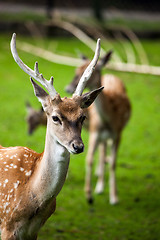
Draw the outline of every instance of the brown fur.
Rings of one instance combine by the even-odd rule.
[[[2,232],[3,237],[3,229],[7,228],[13,235],[13,229],[15,229],[21,218],[25,223],[35,211],[36,207],[36,202],[35,204],[31,195],[31,192],[24,187],[27,184],[31,184],[32,180],[32,175],[33,177],[36,167],[37,163],[39,162],[44,153],[39,154],[28,148],[24,147],[12,147],[8,148],[0,148],[0,170],[1,174],[0,187],[0,221]],[[28,191],[30,198],[26,195]]]

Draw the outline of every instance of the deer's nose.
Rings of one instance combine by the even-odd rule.
[[[65,91],[68,93],[72,94],[74,92],[74,88],[70,85],[68,85],[65,87]]]
[[[79,143],[73,143],[72,145],[75,152],[75,153],[79,153],[83,152],[84,148],[84,144],[82,143],[77,144]]]

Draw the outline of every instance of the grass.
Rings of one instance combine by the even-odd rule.
[[[83,137],[86,148],[84,153],[71,157],[69,175],[64,186],[57,199],[57,208],[55,213],[47,222],[41,230],[39,234],[39,240],[49,240],[53,239],[58,240],[86,240],[90,239],[95,240],[160,240],[160,199],[160,147],[159,143],[160,121],[160,82],[159,77],[147,75],[143,75],[128,73],[119,73],[114,73],[119,76],[125,82],[132,105],[132,116],[130,121],[123,133],[123,137],[118,156],[117,173],[118,189],[120,201],[119,205],[113,206],[109,205],[108,192],[108,174],[106,170],[106,186],[104,194],[98,196],[94,195],[95,201],[93,206],[88,206],[85,200],[83,191],[85,168],[85,157],[87,149],[87,144],[88,134],[84,129]],[[27,134],[25,102],[29,100],[33,106],[37,108],[40,106],[34,94],[28,77],[15,63],[11,55],[9,48],[9,43],[11,36],[5,35],[0,35],[0,143],[4,146],[13,146],[18,145],[27,146],[39,152],[43,151],[45,135],[45,128],[40,127],[31,138]],[[62,96],[66,95],[63,90],[65,85],[70,82],[74,74],[74,68],[61,65],[54,64],[28,54],[20,52],[20,56],[31,68],[36,60],[38,60],[41,71],[47,79],[53,74],[55,79],[55,88]],[[92,57],[92,54],[84,45],[73,39],[48,39],[44,41],[40,40],[36,42],[38,46],[49,47],[60,53],[67,52],[71,55],[76,55],[77,49]],[[159,65],[160,48],[159,47],[160,41],[155,42],[151,41],[143,41],[143,45],[149,57],[150,63],[154,65]],[[97,180],[93,175],[93,188]],[[29,42],[33,42],[33,39],[24,39]],[[21,36],[16,38],[24,40]],[[114,43],[115,48],[118,46]]]

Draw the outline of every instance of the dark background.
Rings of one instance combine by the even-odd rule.
[[[30,0],[1,0],[2,3],[7,3],[24,4],[28,4],[36,6],[36,5],[43,6],[47,5],[49,3],[53,5],[54,7],[69,8],[84,8],[95,7],[95,6],[107,9],[107,8],[112,9],[116,8],[122,10],[130,10],[134,11],[135,10],[139,11],[158,12],[160,11],[160,1],[155,0],[149,1],[151,0],[133,0],[135,1],[127,0],[101,0],[87,0],[89,1],[83,0],[79,0],[81,1],[75,0],[40,0],[36,1]]]

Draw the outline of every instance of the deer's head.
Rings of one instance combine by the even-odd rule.
[[[85,118],[84,109],[89,107],[103,88],[96,89],[90,92],[83,94],[82,93],[87,82],[91,75],[98,60],[99,55],[100,51],[100,40],[97,41],[97,46],[94,57],[84,72],[74,93],[71,98],[61,98],[55,89],[53,85],[53,76],[49,81],[44,78],[42,74],[39,73],[38,64],[36,61],[34,71],[25,65],[19,57],[16,48],[16,34],[13,34],[11,42],[11,51],[14,58],[17,63],[20,67],[24,71],[31,76],[31,82],[33,86],[35,95],[41,103],[44,110],[47,116],[47,134],[50,134],[50,139],[54,138],[53,139],[66,148],[69,152],[74,153],[79,153],[83,151],[84,146],[81,137],[81,131],[83,122]],[[43,85],[48,92],[48,93],[33,80],[33,78]]]
[[[101,58],[95,67],[95,69],[92,73],[90,77],[86,83],[86,86],[84,87],[87,87],[91,89],[94,89],[100,86],[101,82],[101,70],[107,63],[109,61],[112,54],[112,51],[109,51],[105,56]],[[83,56],[83,60],[84,62],[81,66],[76,69],[75,75],[72,81],[69,85],[66,86],[65,91],[69,93],[73,93],[77,87],[78,84],[85,70],[89,65],[91,61],[87,58]]]

